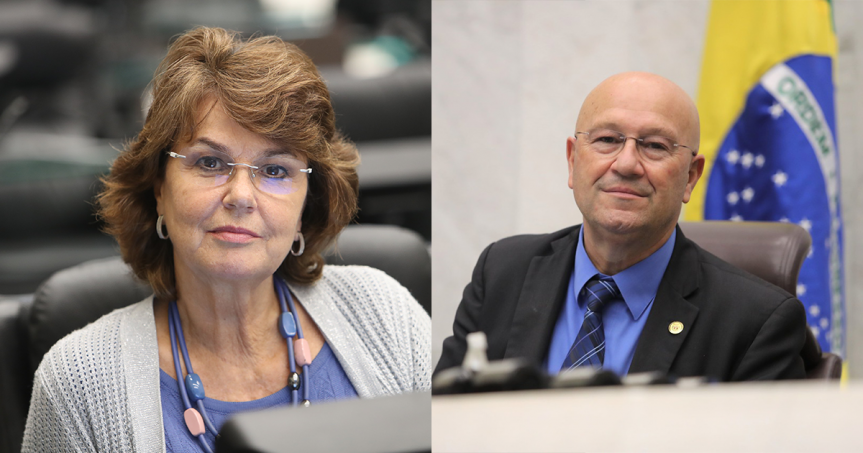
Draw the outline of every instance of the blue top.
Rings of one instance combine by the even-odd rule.
[[[198,440],[188,432],[183,418],[184,408],[177,381],[160,369],[160,389],[166,447],[166,452],[204,452]],[[357,397],[356,391],[327,343],[323,347],[309,367],[310,399],[312,404],[328,400],[348,399]],[[290,404],[290,393],[287,387],[273,394],[257,400],[242,402],[225,402],[205,397],[204,404],[214,426],[219,429],[235,412],[257,410]],[[207,431],[204,436],[212,449],[215,444],[215,434]],[[296,410],[303,410],[301,406]]]
[[[659,285],[670,259],[676,238],[676,228],[669,239],[655,252],[643,260],[614,275],[613,279],[619,288],[624,302],[612,301],[605,307],[602,316],[606,345],[603,368],[622,376],[627,374],[641,333],[648,317]],[[555,326],[549,350],[546,366],[550,375],[558,373],[582,325],[586,309],[586,302],[578,296],[587,281],[600,272],[595,267],[587,255],[583,245],[583,226],[580,230],[575,256],[574,270],[570,279],[566,300]]]

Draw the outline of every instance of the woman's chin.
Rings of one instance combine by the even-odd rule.
[[[194,274],[206,280],[241,282],[248,281],[260,281],[272,276],[277,269],[280,263],[263,263],[258,260],[251,262],[238,257],[232,258],[226,256],[219,260],[202,263]]]
[[[213,273],[225,279],[237,280],[264,279],[274,274],[276,268],[258,266],[248,267],[233,265],[226,265],[215,268]]]

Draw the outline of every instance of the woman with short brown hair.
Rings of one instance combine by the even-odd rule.
[[[337,132],[327,89],[311,60],[296,47],[271,36],[244,40],[222,29],[198,28],[179,37],[172,45],[153,82],[153,100],[143,129],[114,162],[99,201],[100,212],[135,275],[151,284],[155,296],[110,314],[57,343],[37,370],[23,451],[210,451],[219,426],[234,412],[289,404],[306,406],[322,400],[383,395],[430,388],[430,319],[405,288],[377,270],[354,266],[325,266],[321,255],[357,211],[357,149]]]

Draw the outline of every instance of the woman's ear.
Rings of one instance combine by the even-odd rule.
[[[157,214],[162,215],[161,200],[162,178],[157,178],[154,184],[153,189],[154,194],[157,204]]]

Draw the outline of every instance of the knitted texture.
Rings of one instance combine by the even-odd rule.
[[[124,313],[116,311],[102,318],[101,324],[104,328],[79,330],[53,348],[36,372],[27,425],[22,451],[56,452],[79,451],[133,451],[131,426],[126,410],[115,410],[112,404],[123,399],[125,385],[119,347],[106,347],[106,345],[120,345],[120,319]]]
[[[158,350],[151,297],[139,303],[113,312],[58,342],[46,355],[36,373],[22,452],[106,451],[129,452],[164,452],[165,446],[160,403]],[[308,286],[291,285],[291,289],[320,329],[358,394],[363,398],[429,389],[431,372],[431,333],[430,318],[404,287],[381,271],[361,266],[335,266],[327,265],[320,281]]]

